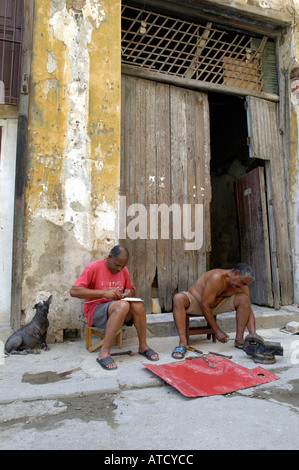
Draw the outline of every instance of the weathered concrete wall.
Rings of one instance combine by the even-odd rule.
[[[290,67],[291,114],[290,127],[291,152],[289,164],[290,194],[290,216],[292,239],[292,251],[294,263],[294,299],[295,303],[299,304],[299,25],[298,21],[299,11],[299,0],[294,0],[293,13],[294,22],[290,40],[290,45],[291,61],[285,66]]]
[[[118,207],[120,135],[120,2],[115,0],[35,0],[33,50],[29,123],[24,244],[24,265],[22,301],[23,315],[22,322],[27,322],[32,316],[32,307],[36,301],[53,295],[50,317],[50,339],[60,341],[64,329],[80,328],[81,301],[69,297],[69,289],[86,264],[106,253],[114,245],[115,225]]]
[[[17,123],[17,111],[15,106],[0,106],[0,119],[1,137],[0,160],[0,245],[1,249],[0,256],[0,328],[9,328],[10,322],[11,298],[12,250],[13,228],[14,199],[15,183],[16,149]]]

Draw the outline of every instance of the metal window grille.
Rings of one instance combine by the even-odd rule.
[[[23,4],[23,0],[0,0],[0,104],[10,104],[17,105],[18,101],[20,85],[20,73],[22,30]]]
[[[221,26],[206,21],[199,23],[169,16],[162,13],[147,10],[128,5],[122,5],[122,63],[153,72],[157,72],[183,78],[257,91],[263,91],[263,64],[262,60],[264,48],[269,39],[265,36],[259,39],[246,34],[226,29]]]

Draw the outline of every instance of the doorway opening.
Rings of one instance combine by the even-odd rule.
[[[237,211],[234,188],[234,182],[258,166],[264,166],[264,161],[250,158],[249,153],[248,141],[247,118],[244,98],[225,94],[211,93],[209,96],[210,118],[211,158],[210,164],[212,195],[211,206],[211,248],[209,269],[221,268],[228,269],[234,266],[238,262],[247,260],[241,260],[240,238]]]

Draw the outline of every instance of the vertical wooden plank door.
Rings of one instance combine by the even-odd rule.
[[[273,306],[273,298],[271,276],[270,249],[269,244],[268,222],[264,171],[264,167],[259,167],[237,180],[235,184],[237,209],[239,222],[241,253],[241,260],[249,264],[254,269],[255,279],[250,286],[251,302],[261,305]]]
[[[250,156],[253,158],[264,160],[265,166],[267,193],[267,200],[269,220],[269,227],[271,262],[274,297],[275,308],[279,309],[279,305],[287,305],[293,303],[293,286],[291,250],[289,230],[288,209],[287,181],[288,181],[287,169],[284,162],[286,158],[284,154],[282,143],[282,137],[279,129],[278,114],[278,104],[253,97],[247,97],[248,130],[250,139]]]
[[[120,242],[127,246],[131,254],[128,266],[139,297],[144,298],[147,313],[152,312],[151,287],[155,277],[158,285],[158,294],[161,307],[166,311],[171,311],[174,292],[187,289],[206,269],[206,252],[209,248],[210,232],[209,220],[210,188],[209,163],[209,128],[208,103],[206,95],[196,92],[152,81],[126,76],[122,76],[122,123],[121,146],[121,196],[126,198],[121,207],[122,230],[120,234]]]

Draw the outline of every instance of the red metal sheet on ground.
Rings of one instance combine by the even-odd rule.
[[[211,355],[207,358],[216,368],[212,368],[201,358],[199,358],[161,365],[153,364],[142,364],[147,368],[178,390],[184,395],[188,397],[193,397],[206,396],[229,393],[238,390],[270,382],[280,378],[271,372],[261,367],[250,369],[239,365],[228,359],[218,356]]]

